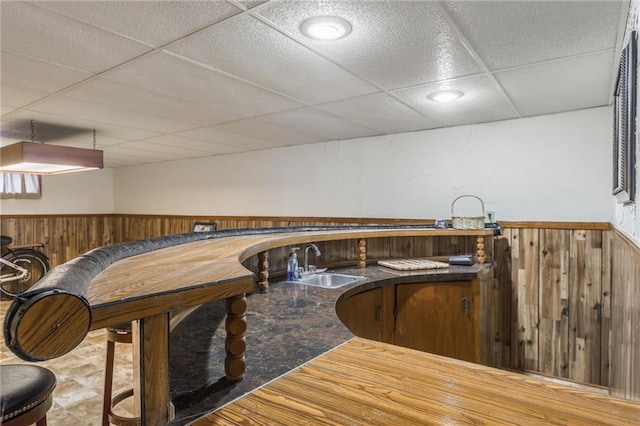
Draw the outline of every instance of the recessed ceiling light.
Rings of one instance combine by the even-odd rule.
[[[427,97],[431,100],[439,102],[451,102],[458,99],[463,96],[463,92],[455,90],[441,90],[430,93]]]
[[[350,33],[352,28],[349,22],[342,18],[334,16],[315,16],[307,19],[300,24],[300,31],[306,36],[318,40],[335,40],[346,36]]]

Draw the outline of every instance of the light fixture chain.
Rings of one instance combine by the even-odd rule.
[[[35,123],[33,119],[31,120],[30,121],[31,138],[31,142],[34,143],[35,143]]]
[[[93,149],[96,150],[96,129],[93,129]]]

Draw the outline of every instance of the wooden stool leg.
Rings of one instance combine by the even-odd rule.
[[[47,419],[46,415],[36,422],[36,426],[47,426]]]
[[[104,426],[109,426],[108,414],[111,408],[111,402],[113,378],[114,366],[114,361],[115,343],[109,340],[107,342],[106,359],[103,401],[102,424]]]

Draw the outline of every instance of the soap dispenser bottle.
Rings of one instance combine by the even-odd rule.
[[[299,247],[292,247],[289,255],[287,267],[287,281],[296,281],[300,278],[299,274],[298,265],[297,252],[299,249]]]

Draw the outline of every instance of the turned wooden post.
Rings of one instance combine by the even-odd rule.
[[[259,280],[257,284],[260,292],[263,293],[267,292],[269,285],[268,279],[269,277],[269,273],[268,269],[269,265],[268,258],[268,252],[265,251],[258,254]]]
[[[362,239],[358,241],[358,267],[361,268],[365,268],[366,266],[366,240]]]
[[[484,238],[483,236],[478,236],[477,239],[477,259],[478,263],[484,263],[485,261]]]
[[[227,335],[225,342],[225,349],[226,353],[225,364],[225,375],[228,380],[237,381],[242,380],[245,371],[246,365],[244,354],[246,347],[246,343],[244,335],[247,327],[245,316],[247,307],[246,294],[233,296],[226,299],[227,318],[225,323]]]

